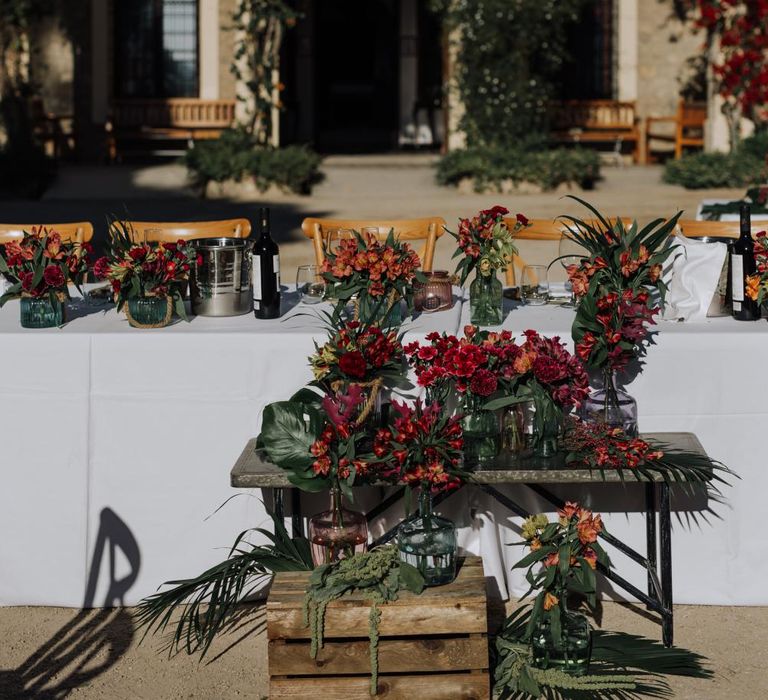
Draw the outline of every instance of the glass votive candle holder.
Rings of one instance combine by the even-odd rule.
[[[532,305],[543,305],[547,303],[549,299],[549,284],[547,276],[547,267],[543,265],[531,265],[524,267],[522,275],[521,293],[521,297],[525,304]]]
[[[323,300],[326,290],[326,285],[324,280],[317,265],[299,265],[297,271],[296,286],[300,302],[311,304],[319,303]]]
[[[423,273],[426,278],[425,283],[415,282],[414,307],[417,312],[433,312],[446,310],[452,308],[453,304],[452,284],[449,272],[442,270],[438,270]]]

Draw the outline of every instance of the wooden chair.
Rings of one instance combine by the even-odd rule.
[[[133,236],[135,242],[174,242],[180,239],[189,240],[220,237],[233,238],[247,238],[251,231],[251,224],[247,218],[210,221],[182,222],[163,222],[129,221],[124,222]]]
[[[681,99],[678,104],[677,113],[673,116],[651,117],[646,118],[645,136],[646,162],[651,163],[654,159],[651,149],[651,140],[674,143],[674,156],[676,160],[682,156],[686,148],[695,148],[704,149],[704,127],[707,116],[707,102],[687,102]],[[674,124],[674,130],[655,131],[656,124]]]
[[[44,224],[8,224],[0,223],[0,245],[15,239],[19,239],[23,238],[24,232],[31,232],[32,227],[42,226],[50,230],[54,230],[60,234],[63,241],[81,243],[89,242],[93,236],[93,227],[91,223],[87,222],[60,223]]]
[[[515,240],[548,241],[559,241],[568,230],[568,220],[530,219],[530,226],[523,229],[515,234]],[[505,270],[506,286],[516,286],[517,270],[521,270],[527,263],[517,254]],[[514,228],[516,220],[509,218],[504,220],[510,229]],[[632,223],[632,219],[622,218],[623,225],[628,226]],[[608,220],[613,221],[615,216]],[[587,223],[594,224],[593,220]]]
[[[685,220],[680,219],[678,223],[679,228],[683,235],[689,238],[718,237],[719,238],[739,238],[740,229],[740,225],[738,221],[729,221],[725,222],[713,221]],[[759,232],[768,230],[768,221],[758,221],[751,221],[751,230],[753,237]]]
[[[330,242],[351,235],[342,232],[354,230],[359,231],[365,228],[377,228],[379,239],[384,240],[393,228],[397,239],[407,241],[423,240],[424,244],[418,252],[422,270],[431,272],[437,239],[443,234],[446,221],[441,217],[430,217],[413,219],[389,220],[371,219],[367,220],[351,219],[333,219],[305,218],[302,223],[302,230],[305,236],[313,240],[317,264],[321,265],[325,258],[324,249]]]

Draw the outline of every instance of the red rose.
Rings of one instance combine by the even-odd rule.
[[[44,270],[43,277],[46,284],[50,287],[57,288],[65,285],[65,277],[60,267],[56,265],[48,265]]]
[[[339,360],[339,369],[350,377],[359,378],[364,377],[367,369],[365,360],[361,352],[355,350],[342,354]]]
[[[136,247],[129,250],[129,255],[132,260],[137,261],[143,260],[146,256],[147,252],[146,248],[142,247]]]
[[[474,375],[470,383],[470,390],[475,394],[481,396],[488,396],[496,390],[498,385],[498,381],[495,375],[490,371],[486,369],[479,369]]]
[[[93,271],[95,276],[99,278],[105,278],[109,271],[109,262],[107,257],[103,256],[96,261],[93,267]]]
[[[480,213],[481,216],[486,217],[490,219],[495,221],[496,219],[500,218],[509,213],[508,209],[500,205],[496,205],[491,208],[487,210],[482,210]]]
[[[529,222],[529,219],[525,216],[520,213],[519,212],[516,216],[516,218],[517,222],[523,226],[528,226]]]

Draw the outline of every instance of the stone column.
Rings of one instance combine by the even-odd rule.
[[[638,94],[638,0],[615,0],[616,32],[616,60],[615,83],[614,91],[618,100],[623,101],[636,101]]]
[[[204,99],[218,99],[220,95],[219,86],[219,0],[200,0],[199,7],[199,98]]]

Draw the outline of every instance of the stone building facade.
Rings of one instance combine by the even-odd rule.
[[[284,109],[274,130],[280,143],[309,142],[326,152],[341,150],[389,150],[412,146],[458,146],[463,141],[456,125],[462,108],[449,88],[452,53],[436,22],[430,19],[423,0],[295,0],[303,19],[286,36],[281,67]],[[48,19],[36,29],[32,76],[40,86],[46,110],[73,116],[78,153],[84,160],[102,157],[105,125],[114,100],[187,96],[205,100],[237,98],[238,86],[230,70],[236,39],[231,17],[238,0],[85,0],[70,4],[73,15],[60,22]],[[671,3],[654,0],[594,0],[608,8],[610,99],[636,101],[638,117],[674,115],[689,58],[700,50],[702,40],[672,16]],[[715,99],[711,97],[706,141],[709,149],[727,149],[727,136]],[[159,86],[169,65],[184,79],[174,85]],[[132,57],[133,45],[151,48]],[[146,38],[135,22],[144,23]],[[168,94],[175,88],[184,95]]]

